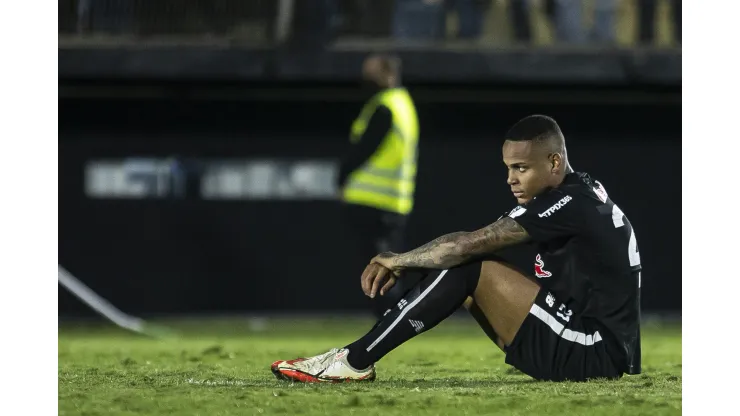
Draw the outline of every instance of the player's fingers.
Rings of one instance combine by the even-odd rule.
[[[381,289],[380,291],[380,295],[383,296],[395,285],[397,279],[396,278],[393,274],[390,274],[390,276],[385,284]]]
[[[369,263],[365,268],[360,279],[360,283],[362,286],[362,291],[366,296],[370,296],[370,288],[372,288],[373,281],[373,277],[375,277],[375,273],[378,265],[373,263]]]
[[[388,269],[382,267],[378,267],[375,276],[374,276],[370,293],[370,298],[374,298],[378,291],[385,278],[388,274]]]
[[[370,296],[371,282],[372,282],[371,277],[371,270],[377,267],[377,265],[371,263],[366,266],[361,277],[361,285],[363,292],[366,296]]]

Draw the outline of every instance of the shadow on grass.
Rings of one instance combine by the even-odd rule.
[[[403,388],[414,389],[455,388],[495,388],[503,386],[536,384],[541,382],[532,379],[512,378],[496,378],[485,380],[479,380],[452,378],[442,379],[419,379],[409,380],[399,379],[377,380],[371,383],[294,383],[286,381],[276,380],[222,379],[204,379],[200,380],[191,378],[186,383],[193,385],[208,387],[259,387],[320,388],[371,388],[394,389]]]

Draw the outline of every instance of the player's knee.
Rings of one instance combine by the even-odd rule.
[[[493,278],[494,284],[497,282],[503,285],[507,285],[508,281],[512,279],[519,281],[520,280],[526,280],[539,286],[539,282],[532,276],[526,273],[510,263],[502,260],[483,261],[480,271],[481,278]]]
[[[477,287],[480,275],[482,264],[481,262],[476,262],[456,267],[448,270],[448,275],[456,281],[463,283],[465,287],[465,291],[467,295],[472,295]]]

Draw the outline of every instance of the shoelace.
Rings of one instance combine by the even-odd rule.
[[[310,364],[309,369],[310,373],[315,373],[320,371],[323,372],[328,366],[328,362],[332,361],[339,350],[334,348],[328,352],[313,358],[316,360]]]

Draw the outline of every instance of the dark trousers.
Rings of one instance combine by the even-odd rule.
[[[638,0],[639,29],[639,42],[642,44],[648,44],[652,43],[655,35],[655,17],[658,0]],[[675,40],[680,43],[682,34],[682,17],[681,0],[671,0],[670,9],[671,7],[671,16],[675,30],[674,35]]]
[[[510,10],[513,27],[514,36],[517,41],[524,42],[531,42],[530,14],[529,3],[525,0],[513,0],[510,5],[511,9]]]
[[[360,288],[360,278],[364,269],[375,255],[385,251],[402,252],[406,250],[404,239],[407,221],[407,216],[365,206],[353,204],[344,204],[342,211],[345,234],[345,254],[351,258],[352,269],[347,271],[347,278],[356,279],[358,291]],[[413,279],[400,279],[394,288],[384,296],[378,296],[372,300],[368,300],[375,316],[379,318],[384,312],[392,306],[394,299],[400,299],[417,281]]]

